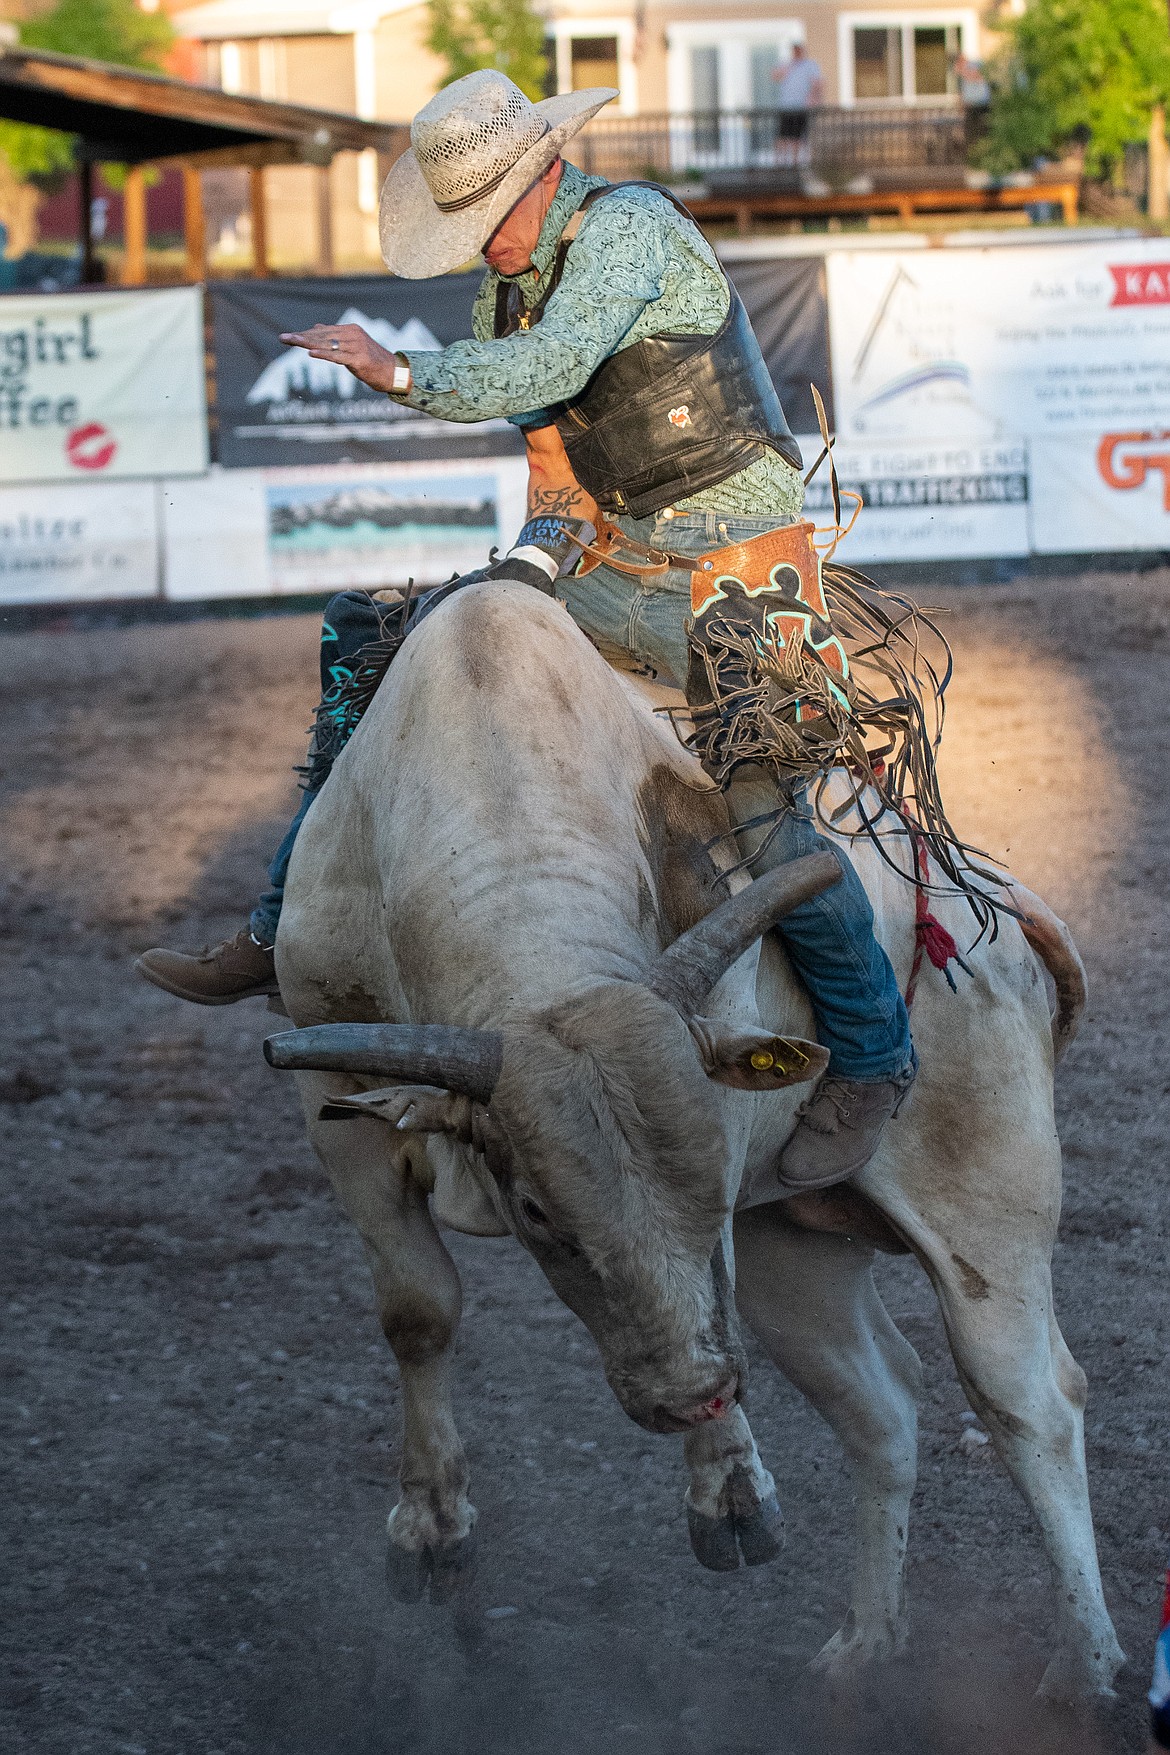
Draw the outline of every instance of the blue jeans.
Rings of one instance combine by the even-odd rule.
[[[810,997],[820,1042],[831,1051],[830,1071],[847,1078],[876,1081],[893,1077],[905,1070],[912,1057],[909,1017],[891,965],[874,932],[874,918],[867,895],[842,846],[819,835],[806,802],[798,799],[751,870],[755,875],[813,851],[830,851],[842,869],[842,882],[784,916],[775,928]],[[683,686],[687,670],[691,575],[679,569],[640,580],[602,567],[584,577],[563,579],[556,587],[577,623],[591,636],[622,648]],[[642,542],[690,556],[750,538],[778,526],[775,518],[747,518],[704,512],[617,521],[626,533]],[[775,782],[764,769],[746,766],[738,770],[726,793],[733,823],[744,824],[776,809],[781,800]],[[739,833],[741,853],[746,857],[759,848],[770,831],[767,827]]]
[[[842,882],[785,916],[776,929],[810,997],[820,1042],[831,1051],[831,1071],[858,1080],[881,1080],[901,1074],[912,1058],[909,1018],[890,962],[875,937],[873,914],[866,894],[843,848],[818,834],[805,801],[800,800],[782,816],[779,827],[752,870],[756,875],[812,851],[830,851],[842,868]],[[602,566],[586,577],[561,580],[556,589],[577,622],[591,636],[621,648],[682,685],[687,671],[691,575],[678,569],[640,581]],[[690,555],[749,538],[777,526],[774,518],[725,517],[708,512],[617,522],[634,538]],[[325,691],[337,680],[337,670],[372,636],[367,594],[348,591],[327,606],[322,649],[322,684]],[[251,931],[261,943],[274,941],[292,845],[316,793],[307,792],[269,868],[269,886],[251,917]],[[733,822],[743,824],[776,809],[781,797],[772,778],[762,768],[741,768],[726,792]],[[771,831],[743,829],[739,838],[743,856],[750,855]]]

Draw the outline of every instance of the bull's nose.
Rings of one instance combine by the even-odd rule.
[[[722,1418],[729,1412],[736,1401],[738,1393],[738,1382],[734,1379],[729,1379],[711,1396],[696,1405],[690,1412],[688,1424],[696,1425]]]
[[[718,1394],[701,1405],[696,1412],[695,1424],[724,1417],[729,1411],[735,1400],[734,1389]]]
[[[664,1417],[661,1429],[686,1430],[707,1422],[725,1417],[736,1403],[738,1392],[738,1381],[732,1377],[704,1399],[685,1406],[659,1410]]]

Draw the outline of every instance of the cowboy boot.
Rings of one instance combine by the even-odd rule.
[[[231,940],[196,955],[189,955],[160,948],[150,949],[136,960],[135,969],[148,981],[174,996],[202,1005],[222,1005],[253,997],[276,996],[279,992],[274,963],[274,946],[261,944],[245,927]]]
[[[895,1078],[877,1081],[850,1080],[830,1073],[821,1079],[812,1095],[797,1111],[796,1125],[780,1155],[776,1172],[783,1194],[794,1194],[821,1189],[843,1181],[860,1171],[874,1155],[885,1127],[897,1114],[917,1075],[917,1057]]]

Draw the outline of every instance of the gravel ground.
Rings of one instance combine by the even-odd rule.
[[[680,1448],[626,1422],[605,1387],[589,1340],[515,1245],[456,1238],[467,1303],[458,1356],[458,1401],[481,1520],[482,1579],[464,1617],[388,1603],[381,1580],[383,1519],[394,1498],[399,1398],[357,1241],[306,1146],[290,1082],[267,1073],[258,1045],[273,1023],[261,1004],[199,1012],[145,986],[130,971],[132,953],[159,940],[193,947],[236,930],[282,825],[313,699],[315,626],[310,618],[13,635],[0,642],[2,1065],[5,1460],[7,1663],[0,1700],[0,1746],[37,1755],[573,1755],[630,1748],[644,1755],[1107,1753],[1141,1748],[1143,1695],[1170,1519],[1166,1465],[1166,903],[1170,572],[943,591],[958,665],[946,754],[952,817],[1070,919],[1090,967],[1094,997],[1057,1087],[1068,1184],[1056,1273],[1064,1332],[1090,1378],[1090,1465],[1107,1593],[1132,1663],[1104,1717],[1064,1721],[1031,1704],[1051,1634],[1047,1574],[1034,1528],[989,1448],[962,1444],[964,1410],[930,1289],[912,1261],[883,1259],[879,1271],[892,1312],[925,1361],[927,1383],[910,1569],[913,1654],[852,1694],[829,1700],[803,1669],[843,1616],[851,1551],[849,1487],[828,1430],[767,1365],[755,1373],[751,1420],[790,1520],[788,1551],[776,1566],[726,1577],[703,1573],[687,1547]]]

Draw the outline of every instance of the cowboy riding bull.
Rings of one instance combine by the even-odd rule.
[[[1121,1660],[1098,1574],[1083,1454],[1084,1379],[1056,1327],[1049,1274],[1061,1184],[1051,1093],[1054,1053],[1075,1027],[1084,976],[1067,932],[1035,897],[966,865],[941,812],[913,679],[890,661],[893,692],[867,691],[834,618],[874,632],[875,603],[839,568],[831,604],[811,526],[801,522],[801,460],[742,305],[688,214],[654,185],[608,185],[561,161],[560,147],[613,93],[579,92],[533,105],[500,73],[457,80],[422,111],[383,195],[383,249],[389,266],[416,277],[448,270],[482,249],[489,265],[469,340],[426,354],[390,355],[352,324],[284,337],[413,406],[455,421],[506,415],[526,431],[530,520],[506,559],[397,607],[337,600],[346,617],[372,615],[386,664],[342,641],[343,614],[326,617],[330,660],[307,789],[248,930],[202,959],[152,950],[139,963],[148,979],[200,1004],[277,991],[297,1028],[268,1045],[273,1065],[298,1071],[311,1138],[369,1247],[383,1326],[401,1369],[405,1414],[401,1496],[389,1523],[390,1578],[402,1595],[450,1595],[471,1562],[474,1516],[449,1390],[460,1286],[436,1224],[518,1238],[595,1338],[617,1399],[647,1429],[685,1435],[691,1539],[700,1560],[721,1570],[778,1552],[780,1513],[744,1413],[736,1311],[841,1437],[858,1485],[858,1561],[849,1619],[821,1656],[830,1668],[894,1653],[903,1641],[902,1573],[915,1461],[916,1356],[881,1305],[870,1271],[874,1244],[914,1250],[935,1283],[964,1390],[1040,1523],[1057,1584],[1058,1644],[1043,1685],[1053,1695],[1106,1691]],[[692,728],[686,749],[591,640],[684,687]],[[922,967],[912,1048],[907,1001],[927,940],[944,962],[970,905],[983,923],[958,996]],[[887,621],[884,641],[852,643],[878,671],[905,633]],[[929,858],[937,864],[933,917],[923,903]],[[1037,950],[1057,983],[1054,1027]]]

